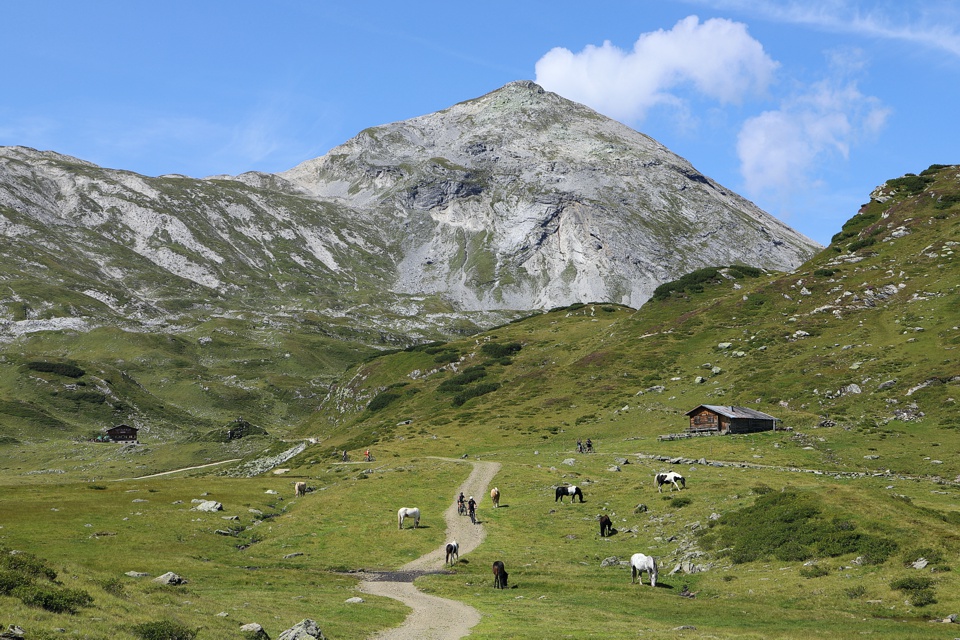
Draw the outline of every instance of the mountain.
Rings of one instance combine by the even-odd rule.
[[[149,332],[165,325],[195,326],[202,317],[243,314],[283,324],[304,313],[320,314],[331,333],[369,343],[400,343],[492,326],[526,311],[592,300],[608,300],[637,307],[661,284],[700,266],[737,263],[788,271],[810,256],[818,246],[710,179],[648,137],[528,82],[516,82],[485,96],[413,120],[371,128],[326,155],[278,175],[257,173],[197,179],[174,175],[151,177],[99,167],[75,158],[18,147],[0,149],[0,259],[6,287],[0,305],[8,309],[0,333],[11,336],[42,329],[86,329],[107,324]]]
[[[370,129],[318,159],[308,161],[281,175],[318,198],[355,210],[364,221],[384,226],[384,243],[396,248],[394,292],[416,295],[441,295],[463,309],[540,309],[600,299],[638,308],[660,284],[701,266],[740,263],[772,270],[789,271],[811,256],[819,246],[697,171],[691,164],[648,137],[526,80],[433,114]]]

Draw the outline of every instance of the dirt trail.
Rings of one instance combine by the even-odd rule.
[[[413,584],[414,579],[426,573],[444,570],[445,550],[439,548],[403,566],[398,572],[382,573],[361,583],[358,588],[361,592],[397,599],[413,609],[401,626],[378,633],[370,640],[456,640],[469,634],[472,627],[480,622],[480,614],[475,609],[460,602],[420,593]],[[444,513],[447,530],[446,541],[458,541],[461,555],[478,548],[486,534],[481,518],[475,526],[467,517],[458,515],[456,503],[451,496],[451,505]],[[473,462],[473,471],[459,489],[468,497],[473,496],[478,505],[478,514],[482,506],[491,506],[487,489],[501,466],[497,462]]]

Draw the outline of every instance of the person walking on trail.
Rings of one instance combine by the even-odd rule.
[[[593,444],[590,438],[589,437],[586,441],[586,450],[589,454],[593,452]]]
[[[582,440],[578,438],[576,443],[577,453],[583,453],[583,445]]]
[[[365,461],[369,462],[370,460],[371,462],[371,455],[369,450],[368,448],[365,452]]]
[[[468,508],[468,512],[472,523],[476,525],[476,503],[472,495],[469,499],[467,504]]]

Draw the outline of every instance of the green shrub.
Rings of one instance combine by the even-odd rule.
[[[367,406],[367,410],[371,412],[376,412],[385,408],[393,402],[401,397],[400,394],[387,391],[383,391],[373,398]]]
[[[20,572],[5,570],[0,570],[0,595],[8,595],[17,588],[29,584],[32,579]]]
[[[28,368],[35,371],[52,373],[66,377],[75,378],[79,378],[85,375],[85,371],[78,366],[66,363],[60,363],[41,361],[33,361],[26,364]]]
[[[455,351],[444,351],[434,356],[434,362],[440,364],[446,364],[458,361],[460,357],[459,352]]]
[[[497,359],[510,356],[518,352],[522,349],[522,345],[518,342],[514,342],[505,344],[490,342],[482,345],[480,349],[483,354],[491,358]]]
[[[771,556],[786,561],[798,561],[812,557],[814,551],[825,556],[835,556],[854,552],[864,557],[865,562],[878,564],[886,560],[897,548],[896,542],[890,539],[856,531],[854,523],[838,518],[826,520],[814,496],[794,490],[785,490],[780,492],[764,493],[756,498],[753,505],[729,512],[710,524],[711,544],[723,548],[734,563],[749,562]]]
[[[931,589],[934,585],[934,580],[927,576],[919,575],[917,576],[909,576],[891,581],[890,586],[893,589],[908,592],[923,589]]]
[[[849,252],[853,253],[860,249],[870,246],[874,245],[876,242],[876,238],[871,236],[865,237],[867,238],[862,238],[849,244],[847,248]]]
[[[921,547],[908,550],[903,553],[902,557],[904,564],[910,564],[921,558],[926,559],[930,564],[934,564],[942,562],[944,558],[943,552],[937,549],[926,547]]]
[[[907,174],[900,178],[891,179],[886,182],[887,185],[895,189],[899,192],[905,192],[909,195],[915,195],[923,191],[934,179],[929,176],[918,176],[911,174]]]
[[[497,383],[483,383],[467,388],[453,397],[453,406],[457,407],[461,406],[470,399],[484,395],[496,391],[501,386]]]
[[[55,613],[76,613],[79,608],[92,605],[94,599],[86,592],[80,589],[60,588],[46,585],[28,584],[13,589],[12,595],[16,596],[26,605],[40,608]]]
[[[774,490],[766,484],[761,483],[752,487],[751,490],[755,495],[766,495],[773,492]]]
[[[935,209],[940,210],[945,210],[953,207],[956,205],[960,204],[960,194],[955,193],[953,194],[947,194],[940,196],[934,206]]]
[[[839,271],[834,269],[821,268],[814,271],[814,276],[823,277],[830,277]]]
[[[131,630],[136,636],[142,640],[193,640],[199,631],[193,630],[179,623],[171,621],[158,621],[138,624],[132,627]]]
[[[688,505],[692,503],[692,499],[687,497],[675,497],[670,500],[669,506],[675,508],[681,508]]]
[[[937,164],[931,164],[927,169],[921,171],[920,175],[925,176],[938,173],[942,169],[949,167],[953,165]]]
[[[464,386],[481,379],[487,375],[486,369],[482,366],[475,366],[466,369],[461,373],[441,382],[437,390],[441,392],[452,393],[457,393],[461,391]]]
[[[0,548],[0,569],[7,569],[21,573],[31,578],[44,577],[52,581],[57,580],[57,573],[52,569],[46,566],[45,562],[32,554],[23,552],[11,553],[7,549]]]

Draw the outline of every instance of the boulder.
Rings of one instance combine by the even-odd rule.
[[[188,580],[172,572],[167,572],[156,578],[153,581],[158,583],[170,585],[179,585],[188,583]]]
[[[259,623],[249,623],[241,626],[240,631],[245,640],[269,640],[269,636]]]
[[[194,507],[190,510],[192,511],[213,512],[222,511],[223,507],[221,503],[215,501],[209,500],[204,500],[206,501],[201,501]]]
[[[278,636],[278,640],[308,640],[312,639],[323,640],[327,640],[313,619],[304,619],[303,621],[284,631]]]

